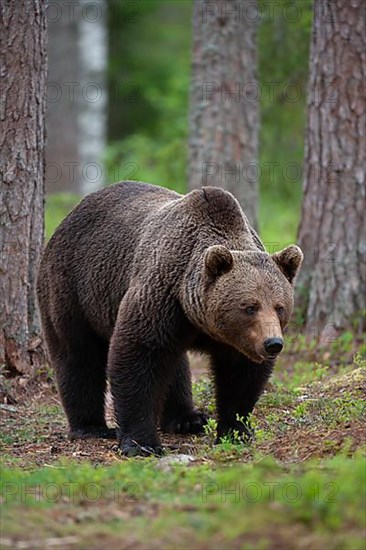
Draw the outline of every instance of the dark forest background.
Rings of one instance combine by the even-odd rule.
[[[181,192],[187,192],[188,120],[192,46],[192,15],[193,3],[189,0],[157,1],[141,0],[138,5],[127,2],[110,2],[108,13],[108,54],[107,87],[108,91],[107,142],[104,158],[106,173],[105,181],[110,183],[124,179],[138,179],[165,186]],[[310,38],[312,18],[312,3],[306,0],[302,2],[300,11],[285,7],[289,4],[283,0],[278,1],[275,9],[270,9],[267,1],[260,2],[261,20],[258,27],[259,79],[261,121],[259,159],[260,189],[259,212],[260,233],[265,242],[272,243],[275,249],[295,240],[299,220],[303,174],[304,143]],[[48,195],[46,206],[46,233],[48,238],[69,209],[77,202],[78,197],[68,193]]]

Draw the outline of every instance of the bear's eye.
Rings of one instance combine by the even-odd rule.
[[[244,308],[244,312],[248,315],[254,315],[258,310],[258,306],[253,305],[251,306],[247,306]]]
[[[284,307],[280,306],[279,306],[275,308],[277,313],[279,316],[283,315],[284,311]]]

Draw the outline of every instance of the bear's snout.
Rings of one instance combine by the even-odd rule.
[[[264,341],[264,348],[266,353],[272,356],[278,354],[282,351],[284,343],[282,338],[276,337],[272,337],[274,338],[269,338]]]

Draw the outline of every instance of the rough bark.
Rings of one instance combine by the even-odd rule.
[[[190,117],[189,162],[189,184],[190,190],[205,185],[221,186],[232,192],[238,199],[253,225],[257,227],[257,203],[258,187],[257,174],[259,115],[258,99],[259,95],[256,72],[257,66],[256,31],[257,22],[259,17],[255,2],[251,0],[195,0],[193,23],[193,58]]]
[[[365,7],[363,0],[315,0],[310,67],[310,80],[308,106],[308,122],[305,143],[304,193],[298,243],[305,253],[305,260],[298,284],[299,291],[298,303],[304,314],[307,332],[323,339],[350,325],[352,321],[365,307],[365,168],[366,164],[365,119],[366,44]]]
[[[1,117],[2,128],[1,137],[0,192],[1,196],[0,211],[1,248],[0,293],[1,314],[0,325],[0,364],[5,366],[10,373],[22,372],[32,374],[42,356],[39,337],[40,329],[35,297],[35,281],[43,240],[44,160],[45,130],[46,54],[46,3],[42,0],[3,0],[0,5],[1,29],[1,66],[2,92]]]
[[[49,63],[47,120],[46,177],[47,191],[51,193],[60,192],[69,192],[84,195],[99,189],[105,181],[105,175],[102,159],[106,144],[106,114],[107,96],[106,81],[107,59],[107,2],[103,0],[95,0],[91,3],[87,0],[54,0],[49,7],[49,38],[48,51]]]

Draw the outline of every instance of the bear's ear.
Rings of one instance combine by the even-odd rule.
[[[273,259],[289,281],[291,283],[292,283],[299,270],[300,267],[303,260],[303,254],[301,250],[297,245],[291,245],[278,252],[272,255],[272,259]]]
[[[233,257],[229,249],[224,246],[220,245],[215,245],[210,247],[206,250],[204,259],[205,267],[207,271],[211,277],[216,277],[223,274],[227,272],[232,268],[233,262]]]

